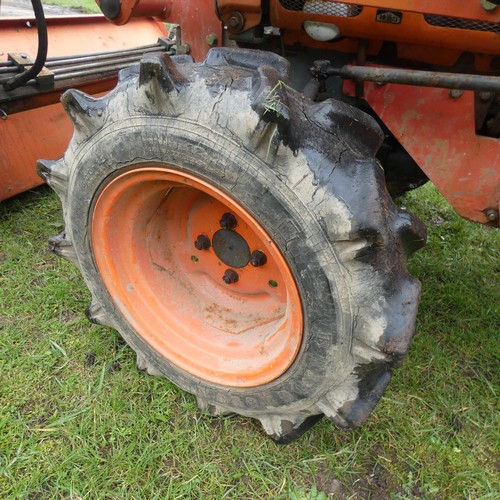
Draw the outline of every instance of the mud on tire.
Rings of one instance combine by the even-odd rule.
[[[160,55],[145,56],[140,65],[122,72],[117,88],[99,100],[77,91],[68,91],[62,99],[76,129],[64,159],[39,162],[39,174],[58,192],[63,204],[65,231],[50,241],[53,250],[79,267],[93,297],[87,313],[91,321],[116,328],[137,354],[138,368],[166,377],[196,396],[199,406],[215,414],[233,412],[259,419],[268,435],[280,442],[289,442],[325,415],[338,426],[349,429],[361,425],[374,408],[390,380],[392,369],[403,361],[414,331],[420,284],[406,272],[406,257],[425,242],[425,230],[419,221],[393,204],[385,189],[382,167],[374,158],[383,138],[375,121],[358,110],[333,100],[315,103],[288,87],[288,62],[273,54],[242,50],[212,49],[203,63]],[[267,261],[252,267],[251,251],[263,251]],[[239,274],[237,283],[222,281],[227,267]],[[226,227],[221,218],[229,212],[237,223]],[[208,244],[192,245],[198,235],[208,238]],[[236,259],[234,248],[243,253],[243,262]]]

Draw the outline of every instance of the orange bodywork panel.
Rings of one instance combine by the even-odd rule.
[[[306,46],[331,50],[351,52],[355,50],[359,39],[369,40],[368,54],[376,54],[380,48],[382,41],[396,42],[399,58],[441,65],[453,65],[463,52],[469,52],[492,55],[499,55],[500,37],[494,25],[500,22],[500,7],[489,13],[481,7],[479,0],[465,2],[460,0],[446,1],[386,1],[358,2],[350,0],[339,2],[328,2],[310,1],[311,8],[304,7],[307,11],[291,9],[302,2],[291,0],[271,0],[271,18],[273,25],[284,29],[284,41],[286,45],[300,44]],[[334,24],[340,29],[340,33],[345,37],[336,42],[318,42],[309,37],[303,28],[304,20],[309,20]],[[486,61],[477,62],[480,71],[488,71],[489,56]],[[397,13],[396,17],[381,17],[386,10]],[[429,50],[430,46],[440,50]]]
[[[481,0],[365,0],[361,1],[351,0],[342,0],[343,4],[362,5],[368,7],[391,10],[413,12],[424,14],[428,14],[449,16],[458,18],[478,20],[492,20],[492,11],[487,11],[482,7]]]
[[[364,88],[364,97],[376,113],[444,196],[461,216],[474,221],[484,223],[489,222],[485,212],[489,210],[498,210],[500,199],[500,139],[477,135],[475,131],[474,93],[466,90],[459,98],[451,98],[448,89],[428,88],[404,85],[388,84],[381,86],[367,82]],[[348,82],[344,87],[346,94],[355,95],[354,83]]]
[[[35,167],[37,159],[46,154],[53,158],[61,157],[66,149],[72,134],[73,128],[60,104],[54,104],[43,108],[22,112],[9,116],[7,120],[0,122],[0,201],[42,184],[44,181],[37,175]]]
[[[37,159],[42,157],[57,158],[62,156],[72,135],[73,127],[60,103],[14,114],[0,119],[0,201],[42,184],[42,179],[36,174],[35,165]],[[166,34],[164,26],[150,19],[140,19],[134,20],[124,27],[119,28],[111,24],[102,16],[52,17],[47,20],[49,36],[49,49],[48,56],[61,56],[123,49],[155,43],[158,38]],[[37,50],[37,34],[33,19],[5,18],[0,20],[1,60],[6,60],[8,52],[24,52],[34,57]],[[83,90],[95,94],[113,88],[117,79],[108,79],[98,84],[86,86]]]

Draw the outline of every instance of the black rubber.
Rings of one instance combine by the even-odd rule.
[[[335,100],[315,103],[288,87],[288,62],[274,54],[242,49],[212,49],[204,63],[196,64],[186,58],[176,61],[162,55],[145,56],[140,66],[123,72],[117,88],[98,100],[71,90],[62,99],[76,130],[65,157],[57,162],[39,162],[39,172],[62,198],[66,225],[65,233],[52,241],[53,250],[77,263],[94,297],[87,313],[92,321],[115,327],[138,355],[138,366],[152,374],[162,374],[197,397],[199,406],[213,413],[234,413],[259,418],[266,432],[279,443],[294,440],[324,415],[344,429],[360,426],[375,406],[389,381],[392,368],[402,363],[414,331],[420,284],[406,272],[406,256],[425,242],[425,230],[418,220],[395,206],[385,188],[383,170],[375,157],[383,136],[372,118],[358,110]],[[113,301],[102,281],[92,255],[91,236],[92,212],[98,194],[114,177],[145,162],[172,166],[206,181],[231,196],[257,219],[278,245],[294,275],[302,301],[304,324],[303,340],[299,354],[287,372],[269,384],[243,389],[219,386],[190,375],[159,355],[135,332]]]

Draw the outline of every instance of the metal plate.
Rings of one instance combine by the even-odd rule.
[[[222,262],[228,266],[238,268],[244,267],[249,263],[250,257],[250,250],[248,245],[244,238],[233,230],[220,229],[214,235],[212,241],[212,245],[215,253]]]

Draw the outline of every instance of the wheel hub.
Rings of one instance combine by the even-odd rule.
[[[212,241],[212,245],[215,253],[220,260],[226,265],[231,267],[242,268],[248,264],[250,260],[250,249],[248,244],[242,236],[233,230],[219,229],[214,235]]]

